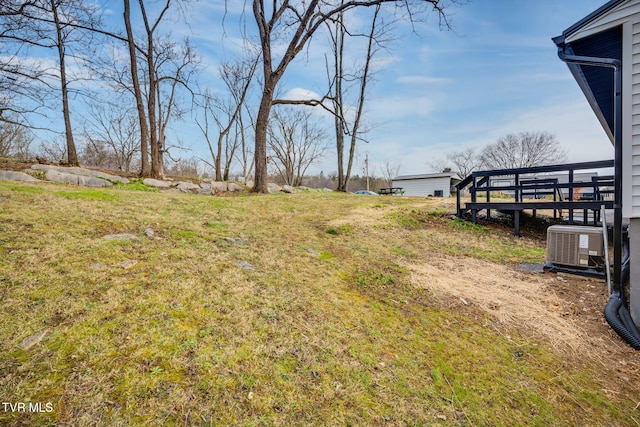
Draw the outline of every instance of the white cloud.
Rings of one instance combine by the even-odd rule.
[[[313,91],[298,87],[291,89],[287,91],[283,98],[289,100],[318,100],[323,97],[317,93]]]

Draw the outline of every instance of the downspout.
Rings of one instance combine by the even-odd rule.
[[[579,56],[567,53],[563,35],[553,39],[558,47],[558,56],[563,62],[573,64],[612,68],[614,72],[614,127],[613,131],[614,137],[614,220],[613,243],[614,249],[613,284],[610,299],[605,309],[605,316],[610,326],[629,344],[636,350],[640,350],[640,333],[633,323],[629,324],[628,319],[630,318],[625,302],[624,284],[622,270],[623,233],[622,228],[622,100],[622,63],[619,59]]]

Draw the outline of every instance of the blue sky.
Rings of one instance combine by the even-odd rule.
[[[433,24],[419,28],[422,39],[410,34],[403,35],[392,53],[394,59],[379,76],[369,102],[369,119],[376,126],[369,136],[370,143],[360,147],[359,154],[368,153],[373,163],[388,161],[401,163],[401,174],[428,173],[431,165],[445,158],[444,153],[469,147],[482,147],[509,133],[525,131],[547,131],[553,133],[567,150],[569,161],[586,161],[613,158],[613,149],[565,64],[560,61],[551,38],[604,4],[604,0],[477,0],[453,11],[454,32],[438,31]]]
[[[417,24],[413,34],[408,25],[398,28],[395,41],[378,59],[378,73],[367,102],[368,144],[359,144],[355,173],[361,173],[365,155],[369,156],[372,172],[380,174],[384,162],[401,165],[400,174],[432,173],[432,164],[446,166],[444,159],[447,152],[473,147],[480,149],[505,134],[527,131],[546,131],[554,134],[568,153],[568,160],[572,162],[608,159],[613,157],[613,148],[564,63],[559,60],[552,38],[605,3],[604,0],[473,0],[464,6],[451,8],[453,31],[440,31],[434,16],[429,22]],[[178,37],[189,35],[202,58],[202,76],[215,86],[218,65],[237,56],[241,39],[238,29],[243,25],[254,32],[255,23],[249,9],[242,24],[239,18],[244,1],[232,0],[228,2],[228,14],[222,26],[224,1],[194,1],[186,11],[187,26],[182,19],[170,19],[171,32]],[[289,95],[303,93],[323,93],[326,87],[322,42],[315,42],[285,73],[280,90]],[[206,144],[196,128],[187,121],[173,125],[173,133],[185,142],[191,153],[178,153],[180,157],[207,156]],[[329,173],[336,170],[332,145],[325,159],[311,171]],[[121,25],[121,3],[109,0],[101,2],[106,8],[113,7],[111,19]]]
[[[547,131],[554,134],[568,153],[568,160],[574,162],[613,158],[613,149],[566,66],[558,59],[556,48],[551,39],[568,27],[604,4],[605,0],[475,0],[461,7],[451,8],[454,31],[440,31],[435,20],[416,26],[417,35],[400,29],[395,42],[386,54],[367,103],[367,121],[373,128],[366,137],[370,142],[359,147],[357,172],[361,171],[364,155],[368,153],[373,171],[386,161],[401,165],[401,174],[430,173],[432,163],[442,164],[446,152],[471,147],[482,147],[509,133],[527,131]],[[284,91],[321,93],[324,87],[324,66],[312,51],[292,67],[282,82]],[[226,56],[234,44],[232,25],[223,38],[218,31],[205,30],[200,25],[206,25],[205,13],[190,22],[196,36],[208,41],[207,53]],[[328,173],[335,169],[333,157],[329,155],[317,169]],[[224,42],[222,47],[211,46],[216,40]],[[247,26],[254,25],[252,18],[247,16]],[[219,58],[212,57],[207,60],[214,65]]]

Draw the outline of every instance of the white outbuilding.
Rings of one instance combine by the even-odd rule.
[[[429,196],[438,197],[450,197],[454,185],[461,180],[456,173],[444,172],[446,173],[439,173],[415,175],[411,175],[399,176],[392,179],[393,187],[402,188],[403,195],[408,196],[420,196],[425,197]]]

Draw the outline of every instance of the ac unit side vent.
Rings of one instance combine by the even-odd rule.
[[[604,241],[601,229],[597,227],[577,226],[558,226],[550,226],[547,231],[547,262],[559,265],[586,268],[597,268],[603,266]]]
[[[555,263],[566,265],[572,265],[576,263],[575,255],[577,243],[576,240],[575,235],[564,233],[553,233],[549,235],[548,246],[548,260],[554,260]]]

